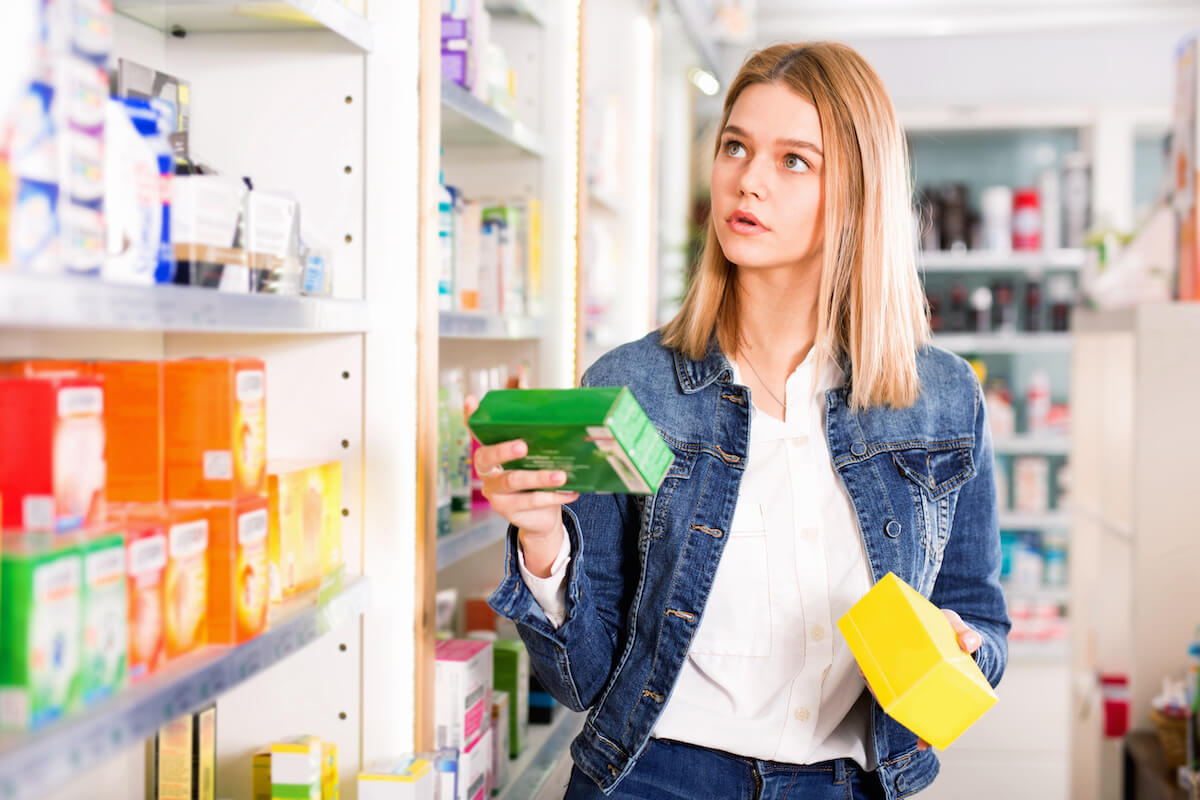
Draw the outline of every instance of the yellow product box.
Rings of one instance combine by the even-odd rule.
[[[252,757],[252,800],[322,800],[322,742],[318,737],[305,735],[290,738],[274,743]]]
[[[323,740],[322,745],[321,788],[321,800],[340,800],[338,755],[337,744]]]
[[[415,759],[406,757],[395,761],[372,764],[358,776],[358,800],[432,800],[435,796],[435,779],[437,775],[430,761],[420,758]],[[454,780],[450,780],[450,787],[454,786]]]
[[[838,625],[877,700],[887,714],[939,750],[946,748],[998,701],[997,697],[971,656],[960,649],[954,632],[944,613],[894,574],[890,572],[838,621]]]
[[[325,575],[339,575],[342,562],[342,471],[340,462],[273,461],[268,467],[268,487],[270,523],[268,545],[271,599],[274,603],[299,592],[317,588]]]

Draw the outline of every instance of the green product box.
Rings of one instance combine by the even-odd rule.
[[[524,643],[520,640],[500,639],[493,642],[493,681],[495,690],[506,692],[510,699],[509,722],[509,756],[516,759],[522,752],[527,741],[529,720],[529,657]]]
[[[8,537],[0,563],[0,677],[0,730],[31,730],[59,718],[75,708],[79,698],[82,633],[82,559],[77,544],[58,544],[40,537],[26,541],[19,537]]]
[[[125,685],[127,674],[128,613],[125,538],[124,533],[107,531],[84,543],[81,549],[83,561],[83,637],[81,670],[82,700],[86,704],[107,698]]]
[[[505,465],[509,469],[561,470],[567,473],[567,483],[561,490],[587,493],[655,494],[674,458],[672,453],[627,387],[599,387],[558,390],[495,390],[487,393],[469,422],[475,436],[485,446],[519,438],[528,443],[528,456]]]

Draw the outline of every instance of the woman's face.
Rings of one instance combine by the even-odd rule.
[[[711,175],[712,212],[716,233],[725,256],[737,266],[750,269],[802,265],[819,256],[823,243],[823,142],[817,109],[809,102],[782,84],[753,84],[740,94],[730,113]]]

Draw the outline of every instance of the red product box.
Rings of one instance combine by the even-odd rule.
[[[67,531],[100,524],[104,517],[106,470],[103,384],[96,378],[0,379],[0,495],[4,496],[2,527],[35,531]]]

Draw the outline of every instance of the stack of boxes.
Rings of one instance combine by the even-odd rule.
[[[449,640],[439,642],[436,647],[435,710],[435,743],[440,748],[453,748],[458,752],[456,800],[480,800],[489,796],[494,782],[492,758],[492,732],[493,652],[491,643],[477,640]]]

